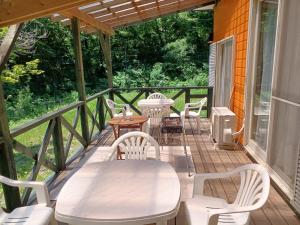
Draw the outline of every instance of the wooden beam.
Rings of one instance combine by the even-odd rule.
[[[113,86],[113,79],[112,64],[111,49],[111,45],[110,36],[105,34],[100,31],[99,30],[98,34],[102,51],[104,58],[106,70],[107,80],[108,78],[108,84],[109,88],[112,88]]]
[[[4,97],[4,92],[1,80],[0,78],[0,136],[2,140],[0,144],[0,174],[9,178],[13,179],[17,179],[16,165],[14,159],[12,138],[11,138],[6,109]],[[20,31],[22,27],[22,24],[16,25],[10,27],[3,41],[0,46],[0,75],[5,66],[5,65],[14,46]],[[12,210],[17,207],[21,205],[20,194],[18,188],[5,185],[3,185],[3,190],[7,209]]]
[[[82,52],[80,36],[80,26],[78,18],[75,17],[71,19],[74,47],[75,62],[76,82],[76,83],[79,100],[84,102],[81,109],[80,113],[81,119],[82,136],[88,145],[89,141],[89,131],[88,124],[87,109],[86,94],[85,89],[84,72],[83,63]]]
[[[112,28],[106,24],[98,21],[91,16],[86,13],[79,10],[79,9],[74,8],[72,9],[67,10],[60,12],[60,13],[69,18],[76,17],[80,20],[93,27],[97,29],[102,31],[102,32],[107,34],[112,35],[114,32]]]
[[[206,4],[212,2],[211,0],[186,0],[179,5],[178,3],[173,1],[173,2],[167,5],[161,5],[159,10],[158,11],[156,6],[149,8],[144,8],[144,9],[140,11],[140,15],[125,15],[120,18],[119,21],[117,19],[113,19],[105,22],[109,24],[113,27],[117,27],[142,21],[153,19],[162,16],[170,14],[188,10],[199,6],[200,5]],[[141,16],[142,20],[139,20]]]
[[[72,8],[81,6],[82,5],[86,5],[90,3],[95,2],[95,0],[39,0],[41,1],[33,0],[26,0],[26,2],[23,0],[5,0],[0,2],[0,27],[7,26],[22,22],[33,19],[50,15],[57,12]]]

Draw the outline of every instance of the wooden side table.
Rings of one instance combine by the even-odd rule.
[[[120,130],[123,129],[140,129],[140,131],[142,131],[143,125],[148,119],[147,117],[143,116],[129,116],[127,117],[115,117],[108,121],[109,125],[112,126],[114,135],[116,140],[120,135]],[[118,148],[118,152],[117,159],[122,159],[122,154],[120,150]]]
[[[182,134],[183,143],[184,151],[186,159],[186,164],[188,171],[188,175],[191,176],[191,170],[189,164],[186,146],[185,131],[180,117],[163,117],[161,123],[161,133],[165,135],[166,135],[169,133],[173,133]]]

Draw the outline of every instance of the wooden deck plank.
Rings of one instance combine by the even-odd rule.
[[[190,151],[193,158],[196,173],[220,172],[224,172],[245,164],[252,162],[245,152],[241,149],[233,151],[221,149],[219,147],[215,147],[211,139],[207,130],[209,126],[208,120],[203,119],[203,125],[206,130],[198,134],[195,124],[192,120],[187,123],[186,136],[187,145],[190,147]],[[256,211],[251,214],[251,225],[300,225],[300,220],[276,190],[273,186],[270,191],[270,196],[265,206],[261,209]],[[204,192],[207,195],[224,198],[230,202],[234,201],[240,182],[239,177],[222,180],[218,180],[206,182]],[[192,187],[193,183],[191,178],[187,178],[187,171],[177,170],[182,186],[184,196],[191,196]],[[99,140],[96,141],[91,145],[90,150],[104,145],[108,146],[112,144],[115,139],[110,128],[107,135]],[[184,212],[182,206],[177,217],[177,224],[182,225],[186,224]],[[176,160],[169,150],[170,157],[165,157],[166,152],[163,149],[164,160],[169,160],[170,164],[176,167]],[[168,140],[168,145],[175,146],[172,148],[181,144],[180,139],[172,138]],[[170,220],[167,225],[174,225],[174,220]],[[157,138],[157,131],[155,131],[151,134]],[[159,142],[163,145],[165,145],[163,140]],[[123,130],[122,133],[128,132],[127,130]]]

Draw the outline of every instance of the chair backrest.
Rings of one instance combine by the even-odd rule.
[[[155,139],[148,134],[143,132],[135,131],[134,132],[130,132],[125,134],[121,136],[116,140],[112,146],[113,152],[113,153],[110,159],[116,159],[117,151],[119,147],[120,151],[125,153],[125,160],[146,160],[148,155],[148,152],[151,146],[153,146],[155,151],[155,157],[158,161],[160,158],[160,149],[158,144]]]
[[[199,108],[198,113],[200,116],[201,112],[201,111],[203,107],[207,102],[207,97],[204,98],[199,101]]]
[[[249,164],[240,167],[236,169],[240,175],[241,183],[239,189],[234,205],[240,207],[245,207],[249,208],[249,211],[255,210],[260,208],[264,205],[268,198],[270,186],[270,180],[269,175],[266,169],[262,165],[256,164]]]
[[[155,92],[157,93],[153,93],[148,96],[147,99],[167,99],[167,97],[161,93]]]
[[[145,109],[144,109],[142,113],[145,116],[149,118],[150,124],[152,126],[159,126],[163,117],[166,116],[168,116],[170,112],[169,107],[150,107]]]
[[[106,103],[109,108],[111,116],[115,115],[116,114],[115,107],[116,103],[113,101],[109,99],[106,99]]]

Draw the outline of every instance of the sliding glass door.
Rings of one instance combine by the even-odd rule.
[[[250,140],[255,149],[261,155],[265,155],[267,147],[268,130],[270,113],[271,92],[273,73],[274,50],[275,46],[277,16],[278,6],[278,2],[274,0],[270,1],[259,1],[257,11],[256,36],[255,65],[253,77],[254,78],[253,87],[251,117]]]
[[[295,185],[296,177],[300,178],[300,174],[296,175],[298,166],[299,169],[300,161],[299,157],[300,139],[300,59],[300,41],[299,37],[300,33],[300,17],[299,13],[300,7],[300,0],[285,0],[282,6],[280,19],[281,25],[279,29],[278,47],[276,57],[273,89],[271,98],[272,102],[272,108],[271,112],[272,116],[270,129],[268,149],[269,163],[271,167],[289,187],[292,191]]]
[[[251,37],[255,46],[252,56],[251,78],[248,82],[251,93],[247,98],[247,102],[250,103],[248,117],[247,141],[248,141],[247,149],[255,158],[268,164],[273,179],[287,196],[298,201],[300,211],[300,77],[299,73],[300,69],[300,2],[299,0],[254,0],[255,4],[254,10],[256,25],[256,32]],[[292,197],[298,195],[298,197]]]

